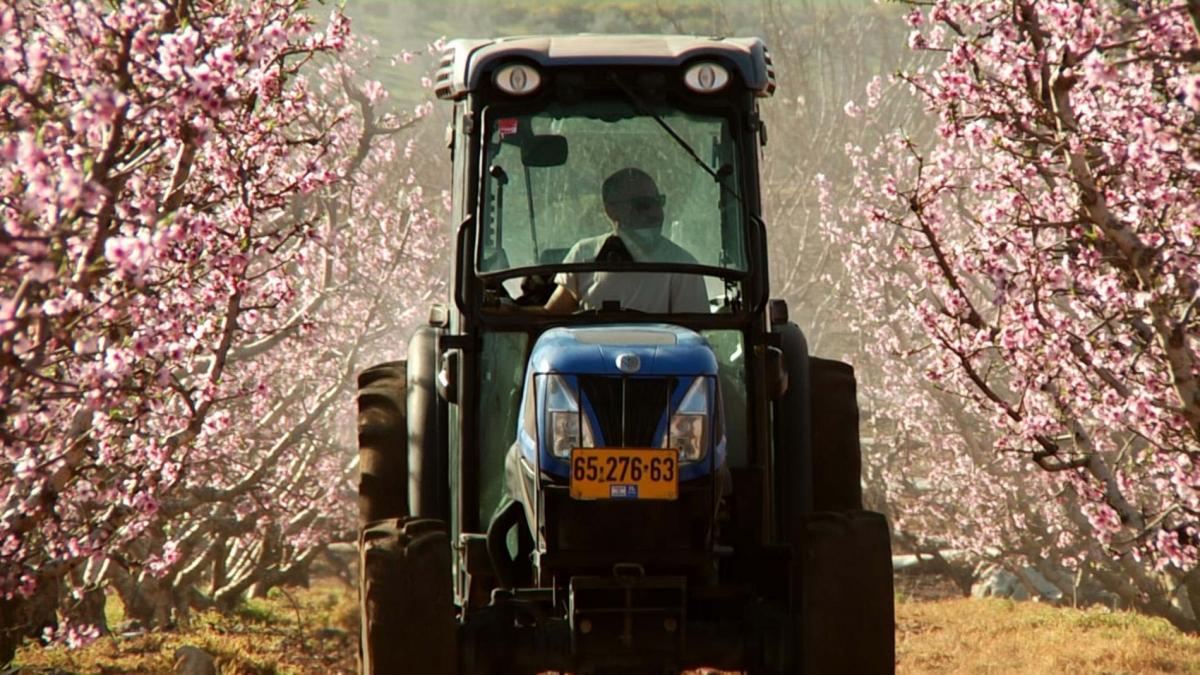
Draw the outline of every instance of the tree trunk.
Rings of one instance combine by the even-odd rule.
[[[171,627],[174,603],[170,590],[165,588],[162,581],[146,573],[141,573],[135,577],[119,565],[111,565],[108,578],[124,605],[126,620],[134,622],[144,629],[157,629]]]
[[[56,612],[59,600],[60,586],[58,578],[38,578],[38,584],[33,595],[27,599],[18,595],[8,600],[0,598],[0,666],[7,665],[15,655],[16,650],[27,637],[39,638],[47,627],[57,629],[58,625]]]

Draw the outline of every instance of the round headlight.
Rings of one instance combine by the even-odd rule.
[[[687,87],[696,93],[710,93],[718,91],[726,85],[730,78],[727,70],[719,64],[708,62],[704,62],[693,65],[685,72],[684,81]]]
[[[493,77],[494,84],[504,92],[513,95],[523,95],[530,94],[540,86],[540,75],[537,70],[530,66],[522,64],[513,64],[501,68],[496,71]]]

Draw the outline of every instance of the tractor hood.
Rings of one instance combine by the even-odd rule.
[[[518,442],[527,467],[539,467],[543,475],[568,478],[571,448],[592,447],[681,448],[690,437],[689,451],[680,450],[679,478],[685,481],[708,474],[724,462],[725,440],[720,408],[716,358],[708,342],[695,331],[668,324],[621,324],[549,329],[538,339],[531,353],[518,426]]]
[[[587,327],[555,328],[545,332],[535,344],[530,357],[530,371],[534,374],[563,373],[579,374],[652,376],[657,375],[714,375],[718,372],[716,359],[706,340],[692,330],[667,324],[624,324]]]

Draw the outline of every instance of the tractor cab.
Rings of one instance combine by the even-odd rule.
[[[891,596],[886,521],[861,510],[853,376],[848,366],[812,358],[783,301],[770,301],[758,161],[767,136],[757,105],[776,88],[769,54],[761,39],[583,35],[452,41],[446,48],[434,89],[454,110],[447,138],[452,155],[454,246],[449,298],[410,339],[407,361],[379,365],[359,376],[360,498],[364,671],[383,672],[431,653],[428,672],[531,673],[545,671],[662,673],[703,666],[759,672],[807,672],[837,646],[805,619],[823,611],[827,628],[852,628],[877,647],[873,661],[849,654],[850,672],[877,672],[891,665]],[[820,593],[807,591],[856,570],[873,579],[865,606],[861,586]],[[857,603],[868,619],[828,610],[827,602]],[[813,545],[838,554],[802,564]],[[833,446],[821,462],[814,441]]]

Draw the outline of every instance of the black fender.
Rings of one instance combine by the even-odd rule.
[[[408,344],[407,377],[408,462],[408,487],[409,511],[414,517],[431,518],[446,522],[450,519],[448,436],[447,429],[448,405],[438,394],[436,384],[438,368],[438,340],[441,330],[430,326],[421,326],[413,334]]]
[[[813,457],[812,511],[851,511],[863,509],[862,474],[862,462],[859,429],[859,412],[856,395],[857,389],[854,368],[847,363],[815,357],[811,357],[809,372],[812,391],[811,404],[811,437]]]
[[[793,541],[804,515],[813,510],[814,450],[811,435],[811,400],[813,392],[810,380],[810,360],[806,338],[800,328],[792,321],[775,326],[788,376],[788,386],[782,397],[776,401],[773,415],[776,511],[781,535],[785,541]]]

